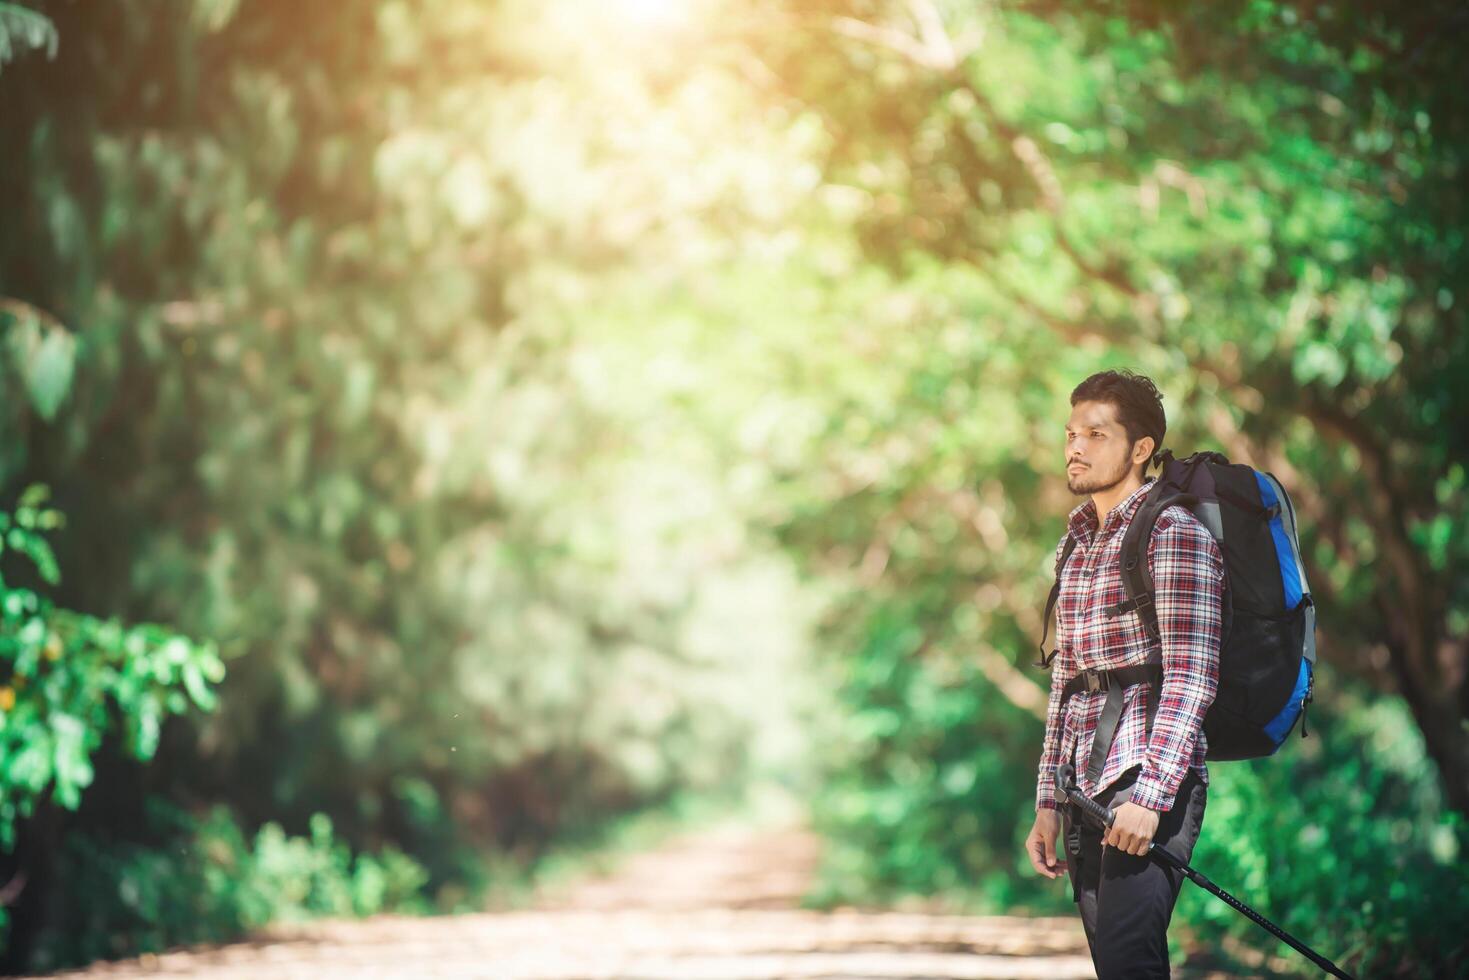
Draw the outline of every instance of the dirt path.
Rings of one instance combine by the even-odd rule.
[[[796,907],[817,859],[816,839],[796,826],[762,830],[732,825],[681,836],[653,851],[626,860],[610,874],[543,895],[534,910],[427,918],[386,916],[275,929],[253,941],[104,964],[55,976],[98,978],[186,976],[217,980],[369,980],[373,978],[476,978],[518,980],[549,978],[638,978],[642,980],[760,980],[764,978],[941,978],[1094,978],[1079,920],[846,911],[820,913]]]

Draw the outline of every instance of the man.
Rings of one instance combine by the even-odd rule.
[[[1167,429],[1160,395],[1150,379],[1132,373],[1107,371],[1089,377],[1073,391],[1064,446],[1069,490],[1091,498],[1072,511],[1055,558],[1060,562],[1068,536],[1076,543],[1060,574],[1057,635],[1045,735],[1038,773],[1035,822],[1025,846],[1037,872],[1052,879],[1068,872],[1099,978],[1169,977],[1167,930],[1183,877],[1145,856],[1150,841],[1188,862],[1201,827],[1208,779],[1202,722],[1217,689],[1224,578],[1224,558],[1211,533],[1185,508],[1173,505],[1159,514],[1147,550],[1160,638],[1150,633],[1137,609],[1109,616],[1107,608],[1127,600],[1117,559],[1126,530],[1155,478],[1143,476]],[[1055,770],[1066,761],[1075,765],[1080,791],[1115,811],[1114,825],[1105,831],[1088,822],[1055,790]],[[1121,712],[1116,716],[1116,691],[1086,689],[1086,677],[1068,687],[1069,681],[1086,672],[1120,690]],[[1115,732],[1100,724],[1109,695],[1114,699]],[[1065,820],[1067,858],[1058,860],[1057,845]],[[1156,668],[1139,667],[1161,659],[1161,684]],[[1152,682],[1132,682],[1150,668]]]

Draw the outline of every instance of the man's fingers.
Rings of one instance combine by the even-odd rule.
[[[1043,854],[1040,842],[1033,840],[1028,847],[1027,853],[1034,869],[1041,874],[1045,874],[1046,870],[1043,863]]]
[[[1031,841],[1027,851],[1029,857],[1037,873],[1049,878],[1056,878],[1065,872],[1067,866],[1064,861],[1057,861],[1053,842],[1040,837]]]
[[[1102,843],[1104,848],[1109,846],[1134,856],[1143,856],[1147,852],[1150,838],[1113,827],[1102,837]]]
[[[1059,877],[1066,871],[1066,861],[1058,859],[1053,840],[1047,840],[1045,843],[1045,850],[1046,862],[1052,872],[1051,877]]]
[[[1045,866],[1044,843],[1040,838],[1031,838],[1028,842],[1027,853],[1036,872],[1043,875],[1049,874]]]

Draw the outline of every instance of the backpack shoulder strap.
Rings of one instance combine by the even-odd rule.
[[[1163,493],[1153,493],[1142,505],[1127,529],[1119,555],[1121,577],[1127,597],[1124,601],[1108,608],[1106,612],[1110,616],[1118,616],[1137,608],[1145,626],[1155,638],[1161,638],[1153,601],[1154,587],[1146,556],[1154,527],[1164,507]]]
[[[1047,601],[1043,623],[1043,635],[1039,645],[1040,659],[1035,665],[1048,670],[1056,654],[1054,650],[1048,659],[1045,646],[1061,587],[1061,577],[1076,544],[1076,538],[1068,530],[1062,556],[1056,568],[1056,577]]]
[[[1154,638],[1162,640],[1153,601],[1154,585],[1146,556],[1156,522],[1164,510],[1173,505],[1191,506],[1199,503],[1198,497],[1184,489],[1191,485],[1194,468],[1206,462],[1200,454],[1181,462],[1170,459],[1169,466],[1157,479],[1135,514],[1125,533],[1119,555],[1120,571],[1127,599],[1106,609],[1106,615],[1113,617],[1137,609],[1145,626]],[[1181,474],[1172,468],[1182,465]]]

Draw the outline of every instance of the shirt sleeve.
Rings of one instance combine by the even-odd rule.
[[[1163,677],[1158,706],[1142,767],[1131,796],[1132,803],[1158,811],[1171,810],[1178,788],[1187,774],[1205,715],[1217,693],[1224,584],[1224,560],[1218,544],[1208,530],[1196,520],[1161,517],[1149,543],[1148,556],[1155,587],[1154,601],[1161,638]]]
[[[1076,662],[1068,644],[1062,642],[1059,623],[1060,607],[1058,602],[1056,612],[1058,619],[1056,626],[1057,645],[1056,654],[1051,663],[1051,682],[1047,711],[1045,732],[1037,776],[1036,808],[1057,810],[1061,807],[1055,789],[1055,773],[1061,762],[1062,692],[1066,684],[1077,672]],[[1064,534],[1056,550],[1056,562],[1059,563],[1067,538]]]

